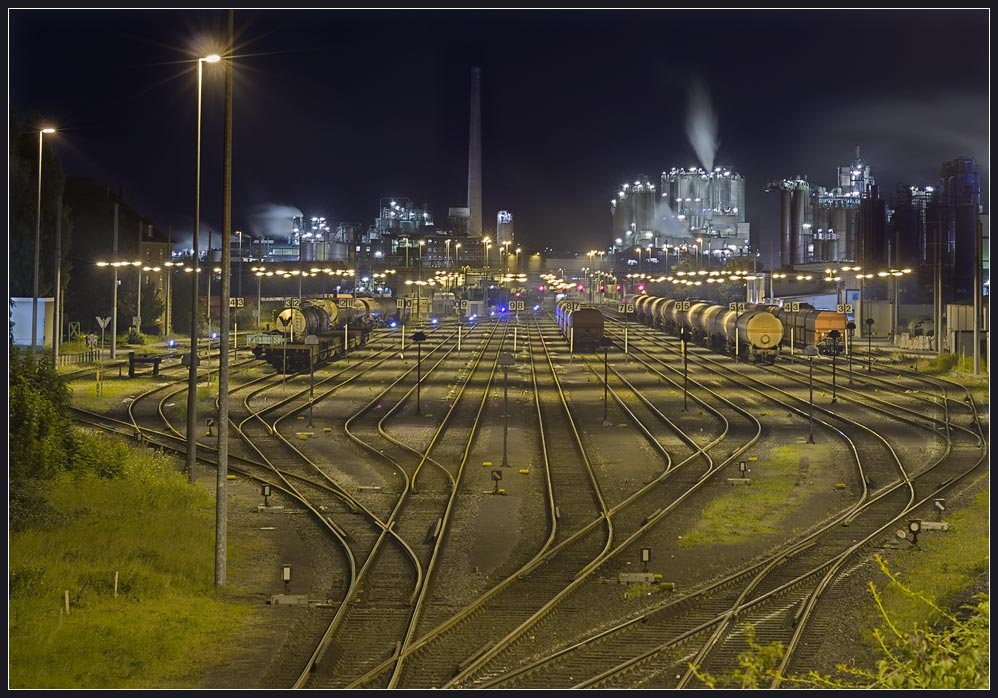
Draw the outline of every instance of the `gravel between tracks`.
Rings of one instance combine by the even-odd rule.
[[[271,596],[284,592],[280,576],[281,564],[292,564],[293,576],[288,593],[305,595],[314,600],[329,598],[330,588],[342,589],[342,580],[334,578],[333,551],[306,513],[287,513],[297,508],[271,496],[270,504],[287,504],[285,513],[262,513],[257,508],[263,501],[256,484],[239,479],[228,481],[228,535],[232,553],[228,562],[226,597],[256,604],[246,633],[230,646],[220,648],[198,687],[205,688],[288,688],[297,676],[314,641],[332,616],[332,609],[302,605],[270,605]],[[480,592],[495,582],[498,575],[509,572],[506,557],[519,545],[536,545],[537,531],[531,522],[513,519],[509,515],[520,508],[510,497],[496,498],[474,494],[467,515],[478,524],[455,527],[450,544],[471,551],[463,570],[453,570],[451,593],[441,589],[446,604],[461,605],[473,591]],[[868,597],[867,582],[880,576],[873,562],[861,564],[843,583],[847,593],[836,595],[843,600],[823,611],[836,619],[826,634],[820,655],[823,659],[822,673],[832,673],[839,662],[872,667],[875,657],[858,638],[861,617],[865,612],[860,602]],[[682,569],[695,567],[708,559],[720,570],[728,563],[739,564],[766,549],[763,542],[750,546],[715,546],[707,555],[702,548],[687,552],[669,562],[677,577]],[[981,477],[947,498],[951,510],[968,501],[988,480]],[[672,520],[672,530],[682,530],[696,522],[697,510]],[[816,522],[800,506],[799,522],[784,520],[785,531],[798,523],[808,528]],[[199,482],[214,492],[214,473],[206,473]],[[813,481],[822,490],[829,484],[827,476]],[[978,585],[985,590],[990,582],[985,574]],[[827,464],[811,462],[816,474]],[[955,606],[968,601],[968,596],[954,601]]]

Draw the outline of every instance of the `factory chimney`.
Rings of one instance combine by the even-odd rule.
[[[470,124],[468,186],[468,207],[470,211],[470,218],[468,228],[468,237],[481,237],[483,228],[482,197],[481,152],[481,68],[473,67],[471,73],[470,112]]]

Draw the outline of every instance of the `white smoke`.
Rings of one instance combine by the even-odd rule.
[[[709,172],[713,170],[714,160],[719,144],[717,133],[717,117],[712,108],[708,91],[702,80],[695,78],[690,82],[689,95],[689,106],[686,123],[687,135],[700,161],[702,167]]]
[[[660,222],[661,227],[660,230],[664,235],[672,237],[686,237],[688,234],[688,227],[678,220],[675,213],[671,208],[666,200],[659,198],[656,204],[656,221]]]
[[[293,231],[294,225],[291,219],[303,216],[302,211],[296,207],[274,203],[255,205],[247,214],[249,232],[254,238],[265,237],[272,238],[276,236],[290,237]]]

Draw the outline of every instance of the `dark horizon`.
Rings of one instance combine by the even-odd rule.
[[[963,155],[977,159],[986,209],[989,197],[989,46],[987,10],[237,10],[235,16],[236,45],[233,136],[233,228],[258,234],[260,210],[297,210],[332,222],[373,223],[381,196],[405,197],[430,207],[438,226],[447,227],[447,208],[466,205],[470,68],[482,67],[483,222],[491,230],[499,209],[512,211],[517,238],[531,249],[605,247],[610,241],[610,201],[620,183],[679,166],[704,165],[686,130],[694,85],[702,85],[701,120],[716,119],[714,161],[745,176],[748,220],[764,263],[777,234],[778,199],[763,192],[768,181],[805,174],[813,184],[833,187],[836,168],[852,161],[857,145],[889,202],[897,184],[935,185],[942,163]],[[226,20],[225,10],[9,10],[9,106],[18,119],[42,117],[60,130],[50,141],[69,176],[88,177],[123,193],[138,212],[181,240],[192,222],[196,75],[194,58],[220,49]],[[221,229],[222,68],[204,65],[201,230]]]

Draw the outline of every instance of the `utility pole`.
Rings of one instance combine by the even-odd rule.
[[[55,281],[54,318],[53,346],[54,356],[54,366],[57,371],[59,360],[59,349],[62,332],[61,280],[61,224],[63,199],[61,193],[57,201],[56,233],[55,238]]]

